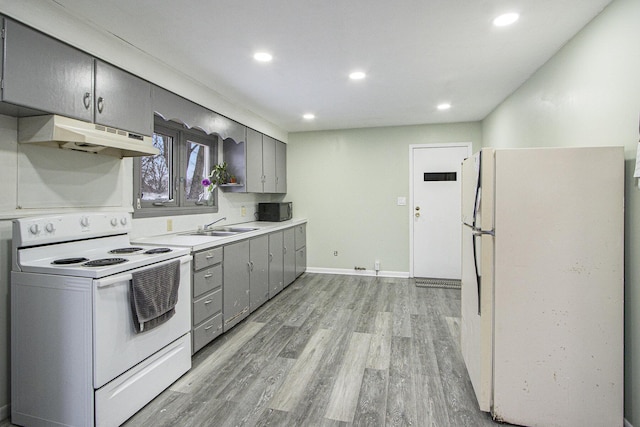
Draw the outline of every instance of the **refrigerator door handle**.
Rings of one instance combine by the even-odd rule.
[[[481,277],[479,273],[478,263],[477,256],[477,251],[476,238],[480,235],[475,232],[473,233],[472,242],[474,263],[476,279],[477,288],[478,308],[478,315],[481,316]]]
[[[474,236],[479,236],[486,235],[495,236],[495,231],[493,230],[482,230],[474,227],[473,232]]]

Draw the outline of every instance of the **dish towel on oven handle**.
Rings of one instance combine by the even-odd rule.
[[[134,328],[138,333],[152,329],[169,320],[175,313],[175,307],[178,297],[178,290],[180,283],[180,259],[176,261],[159,266],[132,273],[132,278],[130,288],[130,303],[133,316]]]

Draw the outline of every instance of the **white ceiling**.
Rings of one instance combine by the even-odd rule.
[[[248,109],[288,131],[349,128],[481,120],[518,87],[607,5],[611,0],[234,0],[193,0],[180,2],[173,0],[49,0],[96,27],[111,33],[206,85],[234,103]],[[512,11],[520,12],[520,20],[512,27],[498,28],[491,26],[492,19],[499,14]],[[258,49],[273,53],[273,62],[266,64],[258,63],[251,57]],[[369,77],[360,81],[350,81],[347,74],[356,69],[365,71]],[[452,108],[445,112],[435,109],[440,102],[451,102]],[[307,112],[315,113],[316,120],[304,121],[301,115]]]

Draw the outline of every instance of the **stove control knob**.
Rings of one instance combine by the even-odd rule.
[[[113,217],[115,218],[112,218],[110,222],[113,227],[116,227],[118,224],[117,218]]]
[[[53,233],[55,231],[55,227],[54,227],[53,223],[47,223],[45,227],[45,230],[49,233]]]
[[[127,226],[126,225],[128,221],[127,222],[127,217],[122,217],[120,221],[120,222],[123,226]]]
[[[89,218],[85,216],[80,219],[80,225],[83,227],[88,227],[89,225]]]
[[[32,224],[29,228],[30,233],[34,235],[36,235],[39,233],[40,229],[38,225],[39,224]]]

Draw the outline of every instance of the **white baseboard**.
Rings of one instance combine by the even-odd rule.
[[[0,407],[0,421],[7,419],[10,417],[10,404],[7,404],[7,405]]]
[[[331,274],[344,275],[369,276],[403,278],[408,278],[410,277],[408,272],[386,271],[379,271],[377,275],[375,270],[366,270],[344,269],[325,268],[311,267],[307,267],[306,272],[311,273]]]
[[[624,422],[624,427],[633,427],[633,426],[625,417]]]

